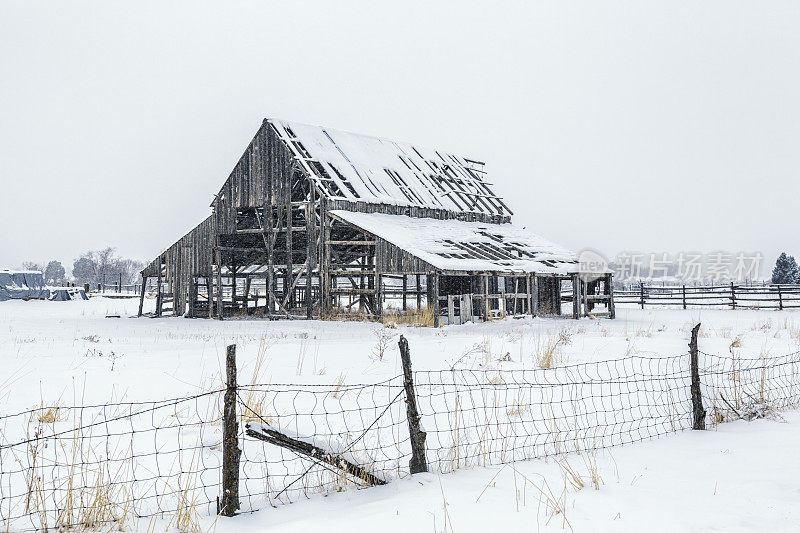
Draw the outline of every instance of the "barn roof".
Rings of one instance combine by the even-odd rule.
[[[440,270],[464,272],[484,271],[550,274],[570,274],[579,272],[579,263],[576,254],[522,228],[509,224],[490,224],[449,219],[445,220],[373,213],[365,213],[336,210],[330,212],[336,217],[400,248]]]
[[[485,178],[484,163],[438,150],[424,148],[406,143],[270,118],[269,121],[294,154],[305,166],[321,191],[325,191],[328,197],[377,203],[442,209],[465,213],[477,213],[506,217],[512,214],[501,198],[496,195]]]

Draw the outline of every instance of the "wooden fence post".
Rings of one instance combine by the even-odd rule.
[[[699,374],[698,355],[698,336],[700,325],[699,323],[692,329],[691,338],[689,345],[690,351],[691,377],[691,394],[693,409],[693,421],[692,430],[705,430],[705,417],[706,413],[703,408]]]
[[[731,282],[730,287],[731,293],[731,297],[730,295],[731,301],[732,309],[736,309],[736,301],[735,290],[735,286],[733,282]]]
[[[682,287],[682,298],[683,308],[684,310],[687,309],[686,296],[686,287],[685,283]]]
[[[217,514],[225,516],[234,516],[240,507],[239,496],[239,483],[240,457],[241,451],[238,446],[238,426],[236,404],[237,375],[236,368],[236,345],[228,345],[226,352],[226,368],[227,386],[224,398],[223,427],[223,444],[222,489],[221,504],[218,500]]]
[[[403,369],[404,385],[406,397],[407,415],[412,452],[412,456],[409,462],[410,472],[412,474],[428,471],[425,450],[426,433],[421,429],[420,418],[417,407],[413,378],[409,348],[407,340],[401,335],[398,343],[400,351]]]
[[[782,292],[780,284],[778,284],[777,286],[779,305],[779,310],[783,310],[783,305]]]
[[[645,307],[645,294],[643,282],[640,282],[640,304],[642,309],[646,308]]]
[[[143,277],[141,289],[137,317],[141,317],[143,313],[143,306],[145,294],[145,289],[148,277]]]

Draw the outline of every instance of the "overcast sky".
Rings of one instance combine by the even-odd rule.
[[[209,203],[265,117],[276,117],[433,146],[485,161],[491,180],[515,213],[514,221],[571,249],[594,247],[612,256],[620,251],[762,251],[771,265],[780,249],[800,254],[798,210],[800,203],[800,2],[596,2],[262,2],[8,2],[0,2],[0,268],[20,266],[21,261],[59,259],[68,267],[82,251],[112,245],[123,255],[149,260],[209,214]]]

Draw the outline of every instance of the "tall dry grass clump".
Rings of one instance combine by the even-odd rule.
[[[432,308],[427,308],[417,309],[409,308],[405,311],[393,309],[385,310],[380,319],[380,322],[387,326],[407,325],[417,327],[434,327],[434,317]]]

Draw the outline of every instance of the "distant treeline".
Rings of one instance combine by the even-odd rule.
[[[60,261],[52,260],[45,264],[29,261],[23,262],[22,267],[26,270],[37,270],[43,272],[45,280],[49,285],[62,285],[68,282],[73,282],[79,285],[87,283],[91,286],[111,284],[116,284],[121,280],[123,285],[137,283],[141,279],[139,273],[144,266],[143,262],[118,256],[114,247],[108,247],[101,250],[85,252],[73,262],[70,278],[67,274],[66,270]]]

